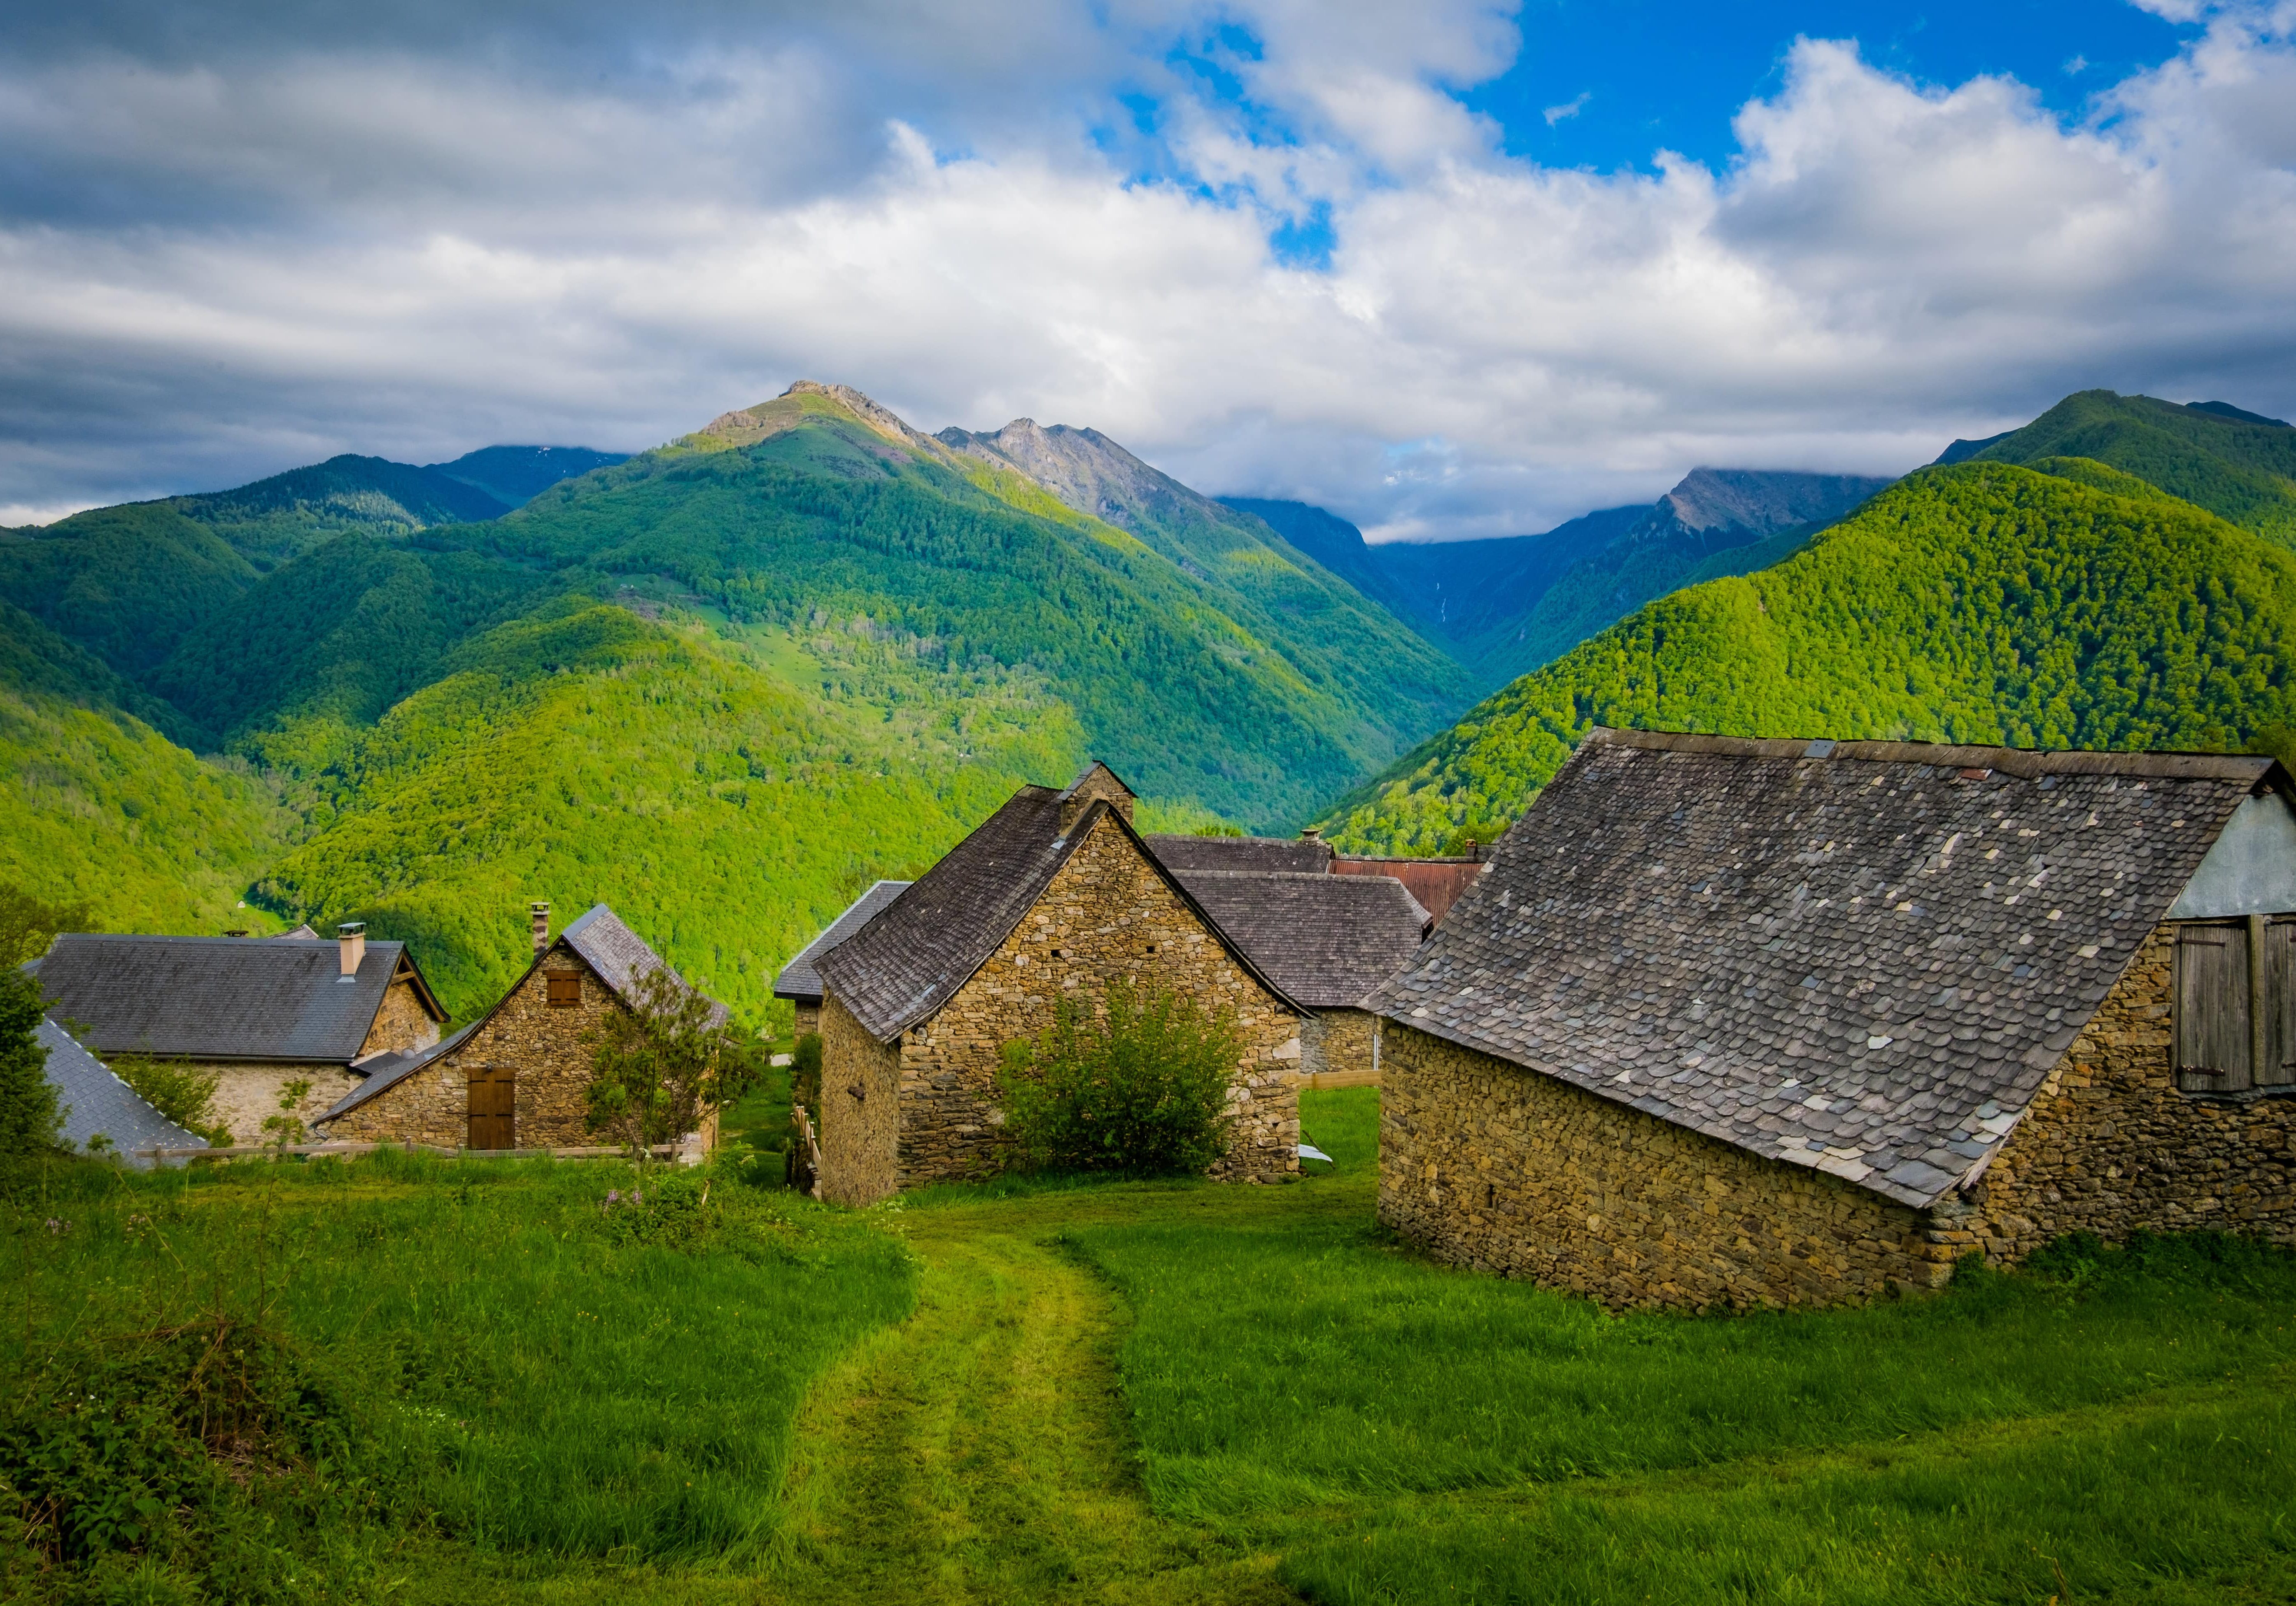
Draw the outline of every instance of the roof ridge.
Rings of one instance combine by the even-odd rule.
[[[1593,726],[1582,744],[1730,756],[1931,764],[1937,767],[1986,768],[2028,778],[2046,774],[2130,774],[2217,778],[2262,778],[2278,762],[2268,756],[2184,750],[2030,749],[1997,745],[1935,743],[1879,738],[1763,737]]]

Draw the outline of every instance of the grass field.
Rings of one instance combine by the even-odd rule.
[[[1964,1277],[1942,1297],[1828,1314],[1612,1319],[1573,1300],[1423,1264],[1373,1225],[1376,1093],[1308,1094],[1302,1123],[1334,1168],[1292,1187],[1028,1182],[929,1189],[873,1213],[841,1214],[718,1174],[656,1182],[656,1211],[601,1208],[623,1166],[388,1160],[121,1180],[89,1174],[8,1211],[0,1346],[10,1385],[0,1454],[22,1466],[28,1424],[86,1421],[111,1372],[92,1356],[144,1355],[220,1312],[278,1338],[309,1414],[299,1462],[276,1432],[209,1519],[176,1521],[147,1559],[43,1570],[18,1544],[0,1586],[7,1599],[652,1602],[2259,1602],[2296,1600],[2296,1257],[2207,1239],[2059,1256],[2036,1273]]]

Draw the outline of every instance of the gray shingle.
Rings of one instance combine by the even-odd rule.
[[[1198,872],[1278,871],[1308,874],[1328,874],[1332,861],[1332,849],[1320,840],[1156,834],[1143,838],[1166,868],[1184,876]]]
[[[1769,1157],[1807,1160],[1811,1146],[1857,1150],[1826,1167],[1901,1202],[1928,1205],[2000,1141],[1977,1126],[1980,1106],[2021,1111],[2072,1036],[2181,891],[2231,813],[2272,770],[2270,760],[2207,755],[2025,752],[1912,744],[1845,742],[1809,757],[1810,744],[1596,729],[1496,849],[1489,870],[1449,913],[1414,961],[1369,1001],[1384,1016]]]
[[[815,965],[820,956],[857,931],[912,883],[905,881],[879,880],[863,893],[783,969],[775,984],[775,998],[817,1004],[821,996],[821,980]]]
[[[75,1149],[85,1149],[92,1138],[101,1132],[127,1164],[140,1169],[150,1169],[152,1160],[135,1157],[136,1149],[207,1148],[207,1141],[168,1119],[52,1020],[44,1018],[37,1027],[37,1037],[46,1051],[45,1075],[66,1108],[62,1135]]]
[[[337,941],[70,934],[58,937],[47,954],[31,964],[54,1016],[86,1025],[97,1053],[145,1053],[214,1060],[243,1059],[347,1063],[358,1053],[405,951],[400,942],[369,941],[355,977],[343,978]]]
[[[1312,1007],[1350,1008],[1410,960],[1431,924],[1430,918],[1399,881],[1390,877],[1232,870],[1181,872],[1180,880],[1201,906],[1253,961],[1297,1001]]]
[[[559,940],[566,943],[625,1002],[635,1002],[634,990],[639,978],[654,971],[670,969],[656,951],[625,924],[604,904],[600,902],[564,927]],[[723,1026],[730,1017],[726,1005],[712,999],[709,1022],[713,1026]],[[685,984],[673,969],[670,976]]]

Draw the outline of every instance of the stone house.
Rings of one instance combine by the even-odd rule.
[[[67,934],[31,965],[56,1019],[72,1022],[94,1053],[110,1059],[132,1054],[180,1060],[219,1079],[213,1110],[238,1143],[260,1143],[290,1083],[311,1084],[293,1115],[307,1123],[361,1083],[379,1057],[435,1046],[447,1017],[403,943],[366,940],[362,925],[346,924],[335,940]]]
[[[994,1080],[1003,1044],[1041,1034],[1064,998],[1090,999],[1119,978],[1180,993],[1231,1014],[1245,1046],[1234,1081],[1234,1141],[1217,1174],[1259,1180],[1298,1170],[1297,1075],[1307,1009],[1292,999],[1235,944],[1132,828],[1133,795],[1104,765],[1094,763],[1066,791],[1024,786],[981,826],[852,935],[818,956],[823,1046],[822,1196],[842,1204],[873,1203],[912,1183],[976,1174],[990,1159],[1000,1115]]]
[[[851,935],[911,884],[906,881],[879,880],[872,885],[800,951],[775,977],[775,997],[793,1003],[796,1035],[818,1033],[822,988],[816,963],[821,955]]]
[[[1766,741],[1596,729],[1496,847],[1491,865],[1408,968],[1373,996],[1384,1042],[1379,1218],[1443,1259],[1586,1294],[1614,1307],[1824,1304],[1940,1284],[1964,1253],[2011,1264],[2062,1233],[2213,1229],[2296,1242],[2296,817],[2288,772],[2262,757],[2053,752],[1878,742]]]
[[[531,905],[535,952],[530,967],[488,1012],[443,1042],[375,1063],[365,1080],[324,1111],[315,1123],[329,1141],[422,1144],[480,1150],[586,1147],[601,1141],[586,1128],[587,1094],[602,1026],[608,1015],[629,1009],[638,980],[667,964],[603,904],[595,905],[550,940],[547,903]],[[705,1124],[704,1137],[715,1144],[715,1112]],[[712,1024],[724,1024],[726,1007],[715,1004]]]
[[[1395,877],[1292,871],[1197,870],[1177,872],[1180,882],[1228,936],[1292,998],[1313,1011],[1301,1024],[1300,1075],[1318,1088],[1377,1084],[1380,1074],[1379,1042],[1373,1016],[1362,1007],[1366,995],[1406,966],[1434,924],[1429,914]]]

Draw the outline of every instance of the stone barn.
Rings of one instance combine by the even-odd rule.
[[[603,1020],[612,1012],[629,1010],[637,981],[667,963],[603,904],[595,905],[552,940],[547,935],[547,904],[532,905],[536,954],[528,970],[485,1015],[442,1042],[375,1062],[365,1080],[329,1108],[315,1123],[331,1141],[409,1143],[480,1150],[586,1147],[601,1141],[586,1128],[587,1091]],[[722,1003],[713,1007],[713,1021],[722,1025],[727,1014]],[[715,1141],[713,1111],[704,1134]]]
[[[1290,996],[1314,1012],[1301,1025],[1301,1075],[1316,1088],[1377,1084],[1380,1073],[1380,1047],[1373,1017],[1363,1006],[1366,996],[1411,961],[1434,922],[1398,879],[1382,877],[1249,870],[1199,870],[1177,873],[1182,885],[1247,955]]]
[[[1964,1253],[2011,1264],[2062,1233],[2217,1229],[2296,1242],[2296,830],[2289,774],[2266,758],[2018,750],[1880,742],[1768,741],[1596,729],[1496,848],[1491,865],[1410,966],[1374,997],[1385,1042],[1379,1217],[1442,1259],[1588,1295],[1613,1307],[1824,1304],[1941,1283]]]
[[[447,1017],[403,943],[365,940],[364,925],[345,924],[337,939],[201,937],[71,934],[59,936],[45,955],[28,966],[47,997],[47,1012],[80,1028],[88,1047],[102,1057],[147,1056],[181,1061],[218,1079],[213,1110],[238,1144],[271,1141],[262,1123],[282,1115],[281,1099],[291,1082],[310,1083],[294,1117],[308,1123],[353,1088],[382,1057],[435,1046]]]
[[[821,981],[815,966],[819,957],[858,930],[911,884],[906,881],[879,880],[863,893],[780,972],[775,984],[775,997],[792,1002],[794,1012],[794,1033],[799,1035],[819,1033]]]
[[[1297,1070],[1307,1009],[1292,999],[1234,943],[1133,830],[1133,794],[1103,765],[1095,763],[1065,791],[1028,786],[850,937],[818,956],[823,1051],[822,1196],[848,1205],[875,1202],[912,1183],[974,1175],[990,1161],[999,1112],[994,1079],[1004,1043],[1041,1034],[1064,998],[1089,999],[1119,976],[1231,1011],[1245,1046],[1234,1079],[1237,1132],[1220,1174],[1261,1179],[1298,1170]]]

